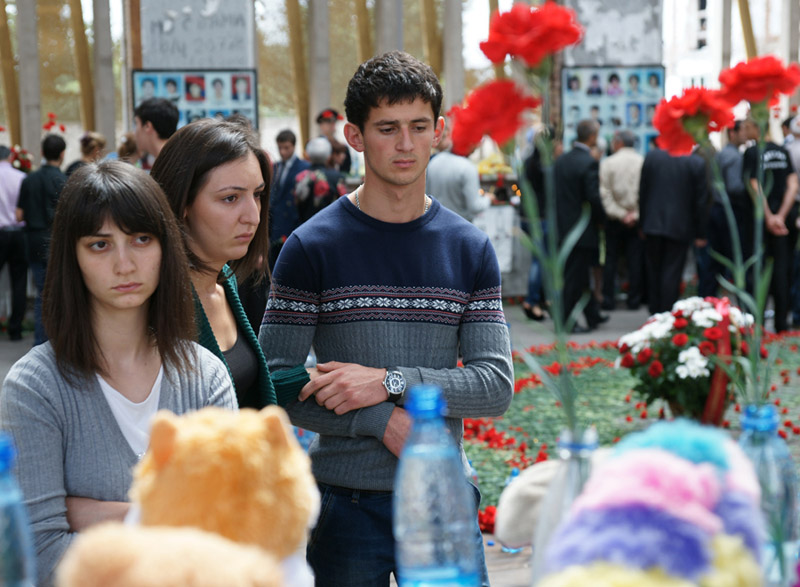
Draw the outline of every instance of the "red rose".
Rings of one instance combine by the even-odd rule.
[[[498,11],[491,19],[488,39],[480,44],[480,48],[493,64],[502,63],[507,55],[521,59],[530,67],[536,67],[546,56],[576,43],[582,38],[583,28],[576,21],[574,11],[550,1],[538,7],[522,3],[515,3],[509,12],[502,13]]]
[[[781,60],[771,55],[753,58],[746,62],[740,62],[735,67],[722,71],[719,76],[719,80],[722,86],[721,94],[730,104],[736,104],[742,100],[757,103],[767,101],[767,106],[777,106],[779,94],[791,94],[800,83],[800,66],[794,62],[785,68]]]
[[[682,329],[687,327],[688,323],[687,319],[681,318],[676,318],[673,325],[676,329]]]
[[[714,343],[710,341],[706,340],[707,341],[701,341],[698,346],[700,353],[704,356],[708,356],[713,355],[716,351],[716,347]]]
[[[659,360],[654,360],[650,365],[648,369],[648,373],[651,377],[655,378],[662,374],[664,369],[662,364]]]
[[[717,132],[734,125],[734,117],[730,104],[721,99],[719,91],[696,87],[685,89],[682,95],[673,97],[668,101],[664,98],[656,108],[652,124],[660,133],[657,139],[658,146],[673,155],[689,155],[696,143],[707,140],[708,133]]]
[[[637,361],[641,364],[645,364],[651,359],[653,352],[648,346],[640,351],[637,355]]]
[[[621,365],[626,368],[632,368],[635,364],[634,358],[633,357],[630,353],[626,353],[622,358],[621,361]]]
[[[718,327],[714,327],[710,328],[706,328],[703,333],[703,336],[708,339],[713,341],[721,339],[723,335],[722,329]]]
[[[463,106],[454,105],[447,114],[451,119],[451,138],[453,142],[452,152],[459,155],[467,156],[477,147],[484,135],[489,135],[500,147],[512,138],[522,124],[520,115],[524,110],[535,108],[541,103],[540,99],[523,93],[517,84],[510,80],[497,80],[482,85],[472,91],[466,98]]]
[[[681,347],[687,344],[688,340],[688,335],[684,333],[679,333],[674,335],[672,339],[672,344],[677,347]]]

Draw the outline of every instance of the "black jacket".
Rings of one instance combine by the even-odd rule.
[[[645,157],[640,180],[640,225],[645,235],[665,237],[684,242],[706,237],[705,230],[709,205],[709,197],[704,160],[697,154],[687,156],[673,157],[663,150],[654,147]]]
[[[576,246],[582,248],[598,248],[597,225],[604,221],[605,215],[600,198],[599,189],[599,164],[592,156],[587,148],[576,146],[570,151],[559,157],[554,164],[554,179],[556,191],[556,208],[558,235],[558,241],[562,242],[579,219],[585,203],[589,203],[591,214],[590,223],[579,239]]]

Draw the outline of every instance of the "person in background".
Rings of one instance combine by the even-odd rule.
[[[80,141],[81,159],[75,161],[68,166],[65,172],[66,176],[68,177],[81,166],[100,160],[106,145],[106,139],[102,134],[92,131],[88,131],[81,136]]]
[[[320,135],[325,137],[332,143],[337,140],[335,135],[336,129],[336,123],[343,118],[337,111],[331,108],[327,108],[317,115],[316,122],[319,129]],[[343,161],[336,169],[347,176],[351,173],[352,165],[351,156],[348,149],[345,157]]]
[[[274,164],[273,175],[269,201],[269,233],[271,237],[268,265],[271,271],[274,267],[279,252],[285,241],[299,223],[294,197],[295,178],[300,173],[310,167],[309,162],[299,158],[296,153],[296,135],[290,129],[284,129],[277,134],[276,141],[280,160]]]
[[[51,586],[55,568],[79,531],[108,520],[122,521],[129,509],[128,496],[133,468],[148,447],[150,418],[161,408],[179,414],[213,405],[236,410],[235,396],[225,366],[209,352],[191,341],[194,334],[187,262],[180,233],[161,189],[145,172],[120,162],[110,161],[84,166],[73,174],[59,200],[53,224],[51,258],[44,289],[43,318],[50,341],[31,350],[11,368],[0,390],[0,426],[11,434],[19,455],[16,472],[29,513],[36,556],[37,586]]]
[[[141,103],[134,111],[134,120],[135,124],[134,137],[139,150],[142,155],[148,155],[154,159],[158,156],[165,143],[176,131],[179,118],[179,111],[173,102],[164,98],[152,98]]]
[[[257,279],[263,275],[263,264],[268,251],[267,206],[261,205],[271,181],[271,165],[254,131],[243,124],[206,118],[184,126],[166,143],[151,172],[153,177],[163,188],[175,216],[185,235],[186,252],[189,259],[199,343],[220,358],[229,370],[235,388],[239,406],[258,409],[276,402],[275,389],[259,343],[239,300],[237,277],[241,282],[252,276]],[[305,369],[300,365],[299,370],[285,374],[289,379],[299,373],[305,378]]]
[[[786,147],[793,142],[795,137],[791,131],[791,123],[795,117],[794,115],[788,117],[781,122],[781,129],[783,137],[783,146]]]
[[[26,256],[37,291],[34,307],[34,345],[42,344],[48,339],[42,323],[42,294],[45,282],[51,228],[58,199],[67,178],[60,168],[63,162],[66,145],[64,140],[60,135],[49,134],[42,140],[42,155],[45,161],[40,168],[27,176],[22,183],[16,212],[17,220],[25,223],[25,240]]]
[[[322,491],[322,513],[309,541],[307,555],[319,585],[349,587],[388,587],[396,567],[392,520],[392,499],[398,457],[409,431],[410,419],[404,407],[409,387],[422,382],[441,386],[448,406],[447,425],[464,462],[464,483],[470,482],[462,445],[463,418],[502,415],[513,397],[513,373],[508,331],[502,309],[499,265],[488,236],[425,194],[425,173],[432,148],[439,142],[443,130],[441,85],[431,68],[404,52],[392,51],[363,63],[349,82],[345,102],[347,117],[345,136],[350,146],[365,155],[365,181],[355,192],[334,202],[291,234],[276,263],[269,300],[259,338],[274,371],[281,371],[305,359],[313,340],[318,362],[301,394],[278,394],[294,424],[321,434],[310,447],[313,472]],[[465,529],[484,553],[477,518],[472,527]],[[481,555],[482,585],[489,585]],[[480,494],[473,488],[476,505]]]
[[[620,250],[624,250],[627,261],[627,273],[629,285],[627,300],[627,307],[632,310],[637,310],[642,301],[644,277],[644,243],[639,234],[639,188],[641,171],[644,159],[634,148],[636,137],[630,130],[615,132],[611,145],[614,154],[600,162],[599,170],[600,184],[600,196],[607,219],[605,226],[606,250],[605,268],[603,278],[603,294],[602,309],[613,310],[616,306],[616,283]]]
[[[764,256],[773,260],[769,293],[772,298],[774,310],[774,331],[778,333],[789,330],[788,315],[790,308],[791,279],[798,232],[796,223],[798,215],[796,198],[798,191],[798,177],[788,153],[785,148],[775,143],[767,136],[761,155],[761,161],[764,177],[764,187],[766,191],[764,201]],[[743,164],[744,176],[754,192],[758,193],[757,169],[759,164],[759,145],[754,145],[745,150]],[[760,137],[760,131],[757,123],[748,117],[743,126],[747,140],[758,141]]]
[[[6,145],[0,145],[0,270],[8,263],[11,289],[11,313],[8,320],[7,329],[10,340],[17,341],[22,339],[22,325],[26,308],[27,264],[25,250],[25,240],[23,232],[23,223],[17,221],[16,212],[22,183],[25,177],[25,173],[13,167],[10,161],[11,151]]]
[[[425,192],[435,198],[444,206],[470,222],[481,212],[487,209],[492,204],[492,197],[482,193],[479,174],[476,166],[466,157],[452,153],[453,142],[450,136],[450,130],[446,125],[442,137],[427,167]]]
[[[306,146],[306,153],[311,164],[309,169],[302,171],[295,176],[294,198],[299,224],[304,223],[321,210],[332,203],[341,196],[348,192],[342,174],[334,168],[329,166],[332,150],[331,142],[324,137],[317,137],[310,140]]]

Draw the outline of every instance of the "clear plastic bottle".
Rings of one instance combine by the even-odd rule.
[[[519,470],[517,467],[513,467],[510,472],[504,484],[504,487],[508,487],[519,475]],[[523,549],[522,547],[516,548],[512,548],[507,546],[501,542],[501,552],[508,554],[516,554],[522,551]]]
[[[439,387],[421,384],[411,389],[405,406],[413,419],[412,429],[401,455],[396,477],[394,500],[394,534],[396,541],[396,555],[399,587],[463,587],[480,585],[478,566],[479,554],[475,533],[477,514],[475,502],[464,470],[459,451],[444,422],[445,402]]]
[[[11,437],[0,431],[0,585],[7,587],[26,587],[34,585],[35,578],[34,569],[34,556],[28,516],[23,503],[21,492],[11,472],[16,453]]]
[[[798,537],[798,478],[792,458],[786,443],[778,435],[779,416],[771,403],[760,406],[752,405],[746,406],[741,421],[742,433],[739,439],[740,446],[753,464],[762,490],[761,507],[767,532],[762,554],[765,587],[794,585],[797,578]]]

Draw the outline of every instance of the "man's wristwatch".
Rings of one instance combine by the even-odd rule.
[[[403,397],[406,387],[406,382],[404,377],[400,371],[389,368],[383,381],[383,384],[387,391],[388,395],[388,401],[396,403]]]

